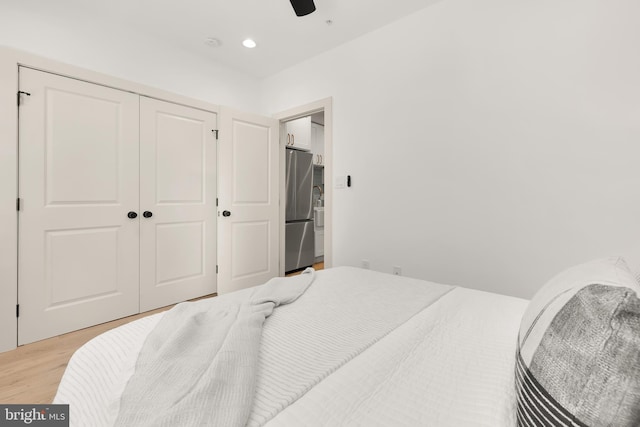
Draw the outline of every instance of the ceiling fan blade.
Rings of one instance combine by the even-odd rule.
[[[313,0],[290,0],[291,3],[297,16],[304,16],[310,14],[316,10],[315,4],[314,4]]]

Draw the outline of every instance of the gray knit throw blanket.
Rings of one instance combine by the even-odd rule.
[[[302,275],[286,278],[274,278],[263,286],[255,288],[249,298],[216,298],[178,305],[166,313],[144,343],[136,363],[135,372],[127,384],[121,399],[116,426],[244,426],[249,416],[256,386],[256,373],[262,331],[265,320],[277,306],[293,302],[302,295],[314,280],[314,269],[306,269]]]

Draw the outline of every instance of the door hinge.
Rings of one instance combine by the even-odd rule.
[[[20,106],[21,104],[21,95],[23,94],[27,96],[31,96],[31,94],[27,92],[22,91],[18,91],[17,94],[17,105]]]
[[[216,199],[216,206],[217,208],[219,204],[219,200],[217,197]]]
[[[219,130],[217,129],[213,129],[212,132],[216,134],[215,135],[216,140],[218,140],[219,136]]]
[[[18,198],[16,200],[16,210],[19,211],[20,211],[21,207],[21,200],[22,199]]]
[[[218,273],[219,269],[218,265],[216,265],[216,275]]]
[[[19,317],[20,310],[19,309],[19,304],[17,304],[16,307],[16,317]]]

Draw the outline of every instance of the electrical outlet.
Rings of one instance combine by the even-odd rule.
[[[400,276],[401,274],[401,267],[397,266],[393,266],[393,274],[396,275]]]
[[[362,259],[362,268],[366,269],[370,269],[370,261],[366,259]]]

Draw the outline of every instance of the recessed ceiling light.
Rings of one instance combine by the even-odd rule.
[[[212,47],[217,47],[221,46],[222,42],[219,39],[211,37],[210,38],[206,38],[204,42],[207,46]]]
[[[242,42],[243,46],[244,46],[248,48],[255,48],[257,45],[255,41],[251,39],[246,39]]]

